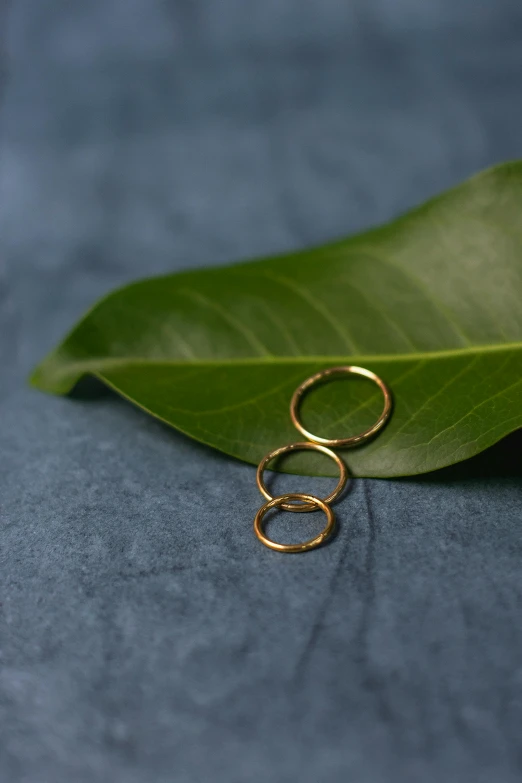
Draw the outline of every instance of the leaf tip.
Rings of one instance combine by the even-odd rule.
[[[27,382],[30,387],[52,394],[64,395],[70,392],[81,375],[60,372],[59,365],[53,361],[53,356],[51,355],[36,365],[27,378]]]

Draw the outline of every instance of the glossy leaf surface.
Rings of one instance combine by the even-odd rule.
[[[298,383],[321,368],[347,363],[365,366],[382,376],[393,390],[395,405],[390,424],[369,444],[344,452],[349,466],[356,475],[389,477],[426,472],[471,457],[522,425],[522,163],[511,163],[489,170],[384,227],[323,247],[269,259],[139,281],[114,292],[98,303],[33,373],[32,384],[47,391],[65,395],[86,372],[94,374],[128,399],[185,433],[238,458],[255,463],[271,448],[300,439],[289,418],[289,400]],[[303,420],[309,429],[328,438],[354,434],[368,426],[380,414],[380,392],[366,380],[343,380],[321,387],[307,396],[302,408]],[[333,470],[326,458],[306,453],[284,467],[295,471],[328,474]]]

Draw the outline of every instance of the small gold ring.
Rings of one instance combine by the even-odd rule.
[[[266,488],[263,477],[264,471],[270,462],[283,454],[290,452],[304,449],[318,451],[333,459],[339,468],[340,474],[339,482],[332,493],[322,500],[324,503],[329,504],[336,500],[342,492],[346,484],[348,477],[348,472],[342,459],[331,450],[324,446],[315,443],[309,442],[303,442],[295,443],[277,448],[265,456],[260,463],[257,469],[256,481],[259,489],[262,494],[270,502],[273,498]],[[286,511],[303,512],[316,510],[317,506],[315,503],[283,503],[279,506]]]
[[[335,527],[335,515],[331,508],[322,500],[312,495],[297,493],[291,493],[276,497],[271,500],[266,502],[257,512],[254,522],[254,531],[259,540],[266,546],[277,551],[287,553],[298,553],[307,551],[315,548],[319,546],[330,537]],[[277,507],[281,507],[289,500],[296,500],[307,501],[312,504],[317,508],[323,510],[327,518],[327,522],[326,526],[320,534],[314,538],[298,544],[281,544],[273,541],[266,536],[263,530],[263,520],[266,513],[271,509]]]
[[[367,440],[376,434],[386,423],[392,411],[392,398],[391,391],[383,380],[374,373],[367,369],[355,366],[341,366],[323,370],[308,378],[297,388],[292,397],[290,405],[290,413],[293,424],[306,438],[315,443],[333,447],[340,447],[353,446]],[[311,387],[337,374],[354,374],[368,378],[377,384],[383,393],[384,397],[384,408],[377,422],[360,434],[346,438],[328,439],[313,434],[305,429],[299,418],[299,405],[304,394],[309,391]]]

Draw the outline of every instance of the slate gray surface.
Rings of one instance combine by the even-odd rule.
[[[0,122],[1,379],[0,436],[1,569],[0,780],[4,783],[409,783],[512,783],[522,776],[522,491],[519,435],[467,466],[415,481],[358,481],[338,509],[340,532],[333,544],[304,557],[284,557],[263,548],[253,537],[250,521],[259,503],[253,468],[219,455],[169,430],[110,395],[91,400],[56,399],[25,388],[25,374],[97,296],[134,277],[306,246],[382,221],[489,164],[522,155],[522,6],[515,0],[351,0],[296,0],[165,2],[158,0],[15,0],[1,9],[3,83]],[[327,481],[278,477],[277,486],[324,489]],[[281,536],[297,523],[284,517],[273,526]]]

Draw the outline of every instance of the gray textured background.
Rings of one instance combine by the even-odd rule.
[[[415,481],[359,481],[338,508],[340,532],[333,544],[306,556],[284,557],[259,546],[250,527],[259,500],[252,468],[219,455],[167,429],[110,395],[89,401],[50,398],[23,386],[28,371],[98,295],[137,276],[236,259],[318,243],[384,220],[491,163],[522,155],[522,5],[516,0],[171,0],[13,0],[1,7],[0,208],[0,502],[1,506],[0,637],[0,780],[4,783],[425,783],[509,783],[522,778],[522,491],[519,435],[465,466]],[[325,489],[327,481],[279,477],[276,486]],[[277,535],[297,530],[287,514],[272,525]],[[298,528],[311,533],[309,517]]]

